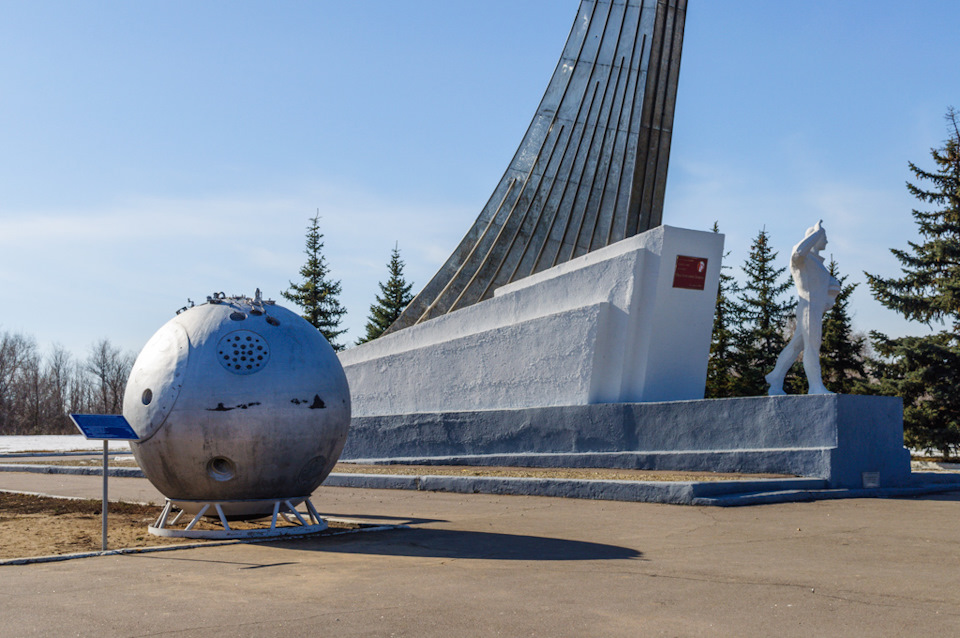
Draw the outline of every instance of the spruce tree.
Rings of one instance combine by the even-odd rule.
[[[952,108],[947,110],[948,138],[943,147],[930,150],[936,168],[930,171],[919,168],[911,162],[909,166],[918,183],[907,183],[908,191],[930,209],[912,211],[922,242],[908,242],[909,250],[890,249],[901,264],[902,277],[886,278],[866,273],[873,295],[879,302],[910,320],[944,326],[938,333],[926,336],[890,338],[878,332],[871,332],[874,348],[882,358],[876,371],[881,393],[901,396],[904,402],[904,425],[906,441],[911,447],[937,449],[945,456],[953,455],[960,445],[960,351],[960,125],[958,112]]]
[[[358,345],[375,339],[382,335],[399,317],[403,311],[413,298],[411,291],[413,284],[406,281],[403,275],[404,262],[400,258],[399,249],[395,244],[388,266],[389,278],[386,284],[378,283],[381,294],[376,296],[376,303],[370,306],[370,315],[365,327],[366,335],[357,341]]]
[[[739,292],[734,277],[724,271],[731,268],[727,265],[721,265],[717,297],[707,372],[705,394],[706,398],[720,398],[734,396],[734,378],[732,372],[734,365],[734,326],[737,322],[738,309],[734,297]],[[719,234],[719,223],[715,222],[712,231]],[[724,261],[729,256],[729,252],[724,254]]]
[[[850,298],[858,284],[846,284],[847,276],[841,276],[837,262],[832,259],[827,270],[840,282],[840,290],[833,305],[825,314],[823,320],[822,345],[820,356],[822,378],[827,388],[832,392],[843,394],[853,394],[867,378],[863,354],[866,337],[854,335],[848,309]]]
[[[749,256],[743,267],[745,282],[740,289],[738,301],[738,317],[741,323],[735,332],[734,394],[738,396],[752,396],[766,394],[768,385],[764,377],[775,365],[778,356],[785,344],[784,331],[795,304],[792,296],[781,302],[782,297],[792,286],[791,279],[781,279],[787,268],[775,266],[778,255],[770,245],[768,233],[763,228],[752,243]]]
[[[298,285],[291,282],[288,290],[281,293],[284,298],[295,303],[304,310],[303,317],[317,328],[335,350],[342,350],[344,346],[336,342],[336,338],[347,330],[339,328],[346,309],[340,304],[338,296],[341,292],[341,282],[330,279],[329,269],[322,251],[324,247],[323,235],[319,230],[319,213],[312,219],[307,231],[305,253],[308,259],[300,270],[302,280]]]

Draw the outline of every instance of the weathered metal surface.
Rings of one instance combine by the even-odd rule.
[[[538,109],[514,157],[485,207],[458,247],[388,332],[407,327],[489,298],[498,287],[660,225],[661,220],[687,0],[583,0],[559,62]]]
[[[270,515],[273,500],[308,496],[331,471],[344,445],[351,416],[350,396],[344,372],[332,348],[312,325],[291,311],[258,299],[213,297],[209,303],[191,308],[172,319],[147,343],[135,362],[125,392],[123,414],[141,439],[130,445],[141,469],[158,490],[172,501],[261,501],[259,508],[224,506],[226,516]]]

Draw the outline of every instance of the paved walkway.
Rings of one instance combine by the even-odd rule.
[[[0,636],[51,635],[110,636],[632,636],[889,636],[960,635],[960,493],[913,499],[858,499],[736,508],[717,508],[531,497],[323,488],[313,498],[321,512],[337,516],[410,523],[409,529],[333,538],[236,545],[0,568]],[[99,498],[99,477],[0,473],[0,488]],[[110,479],[111,495],[141,502],[160,499],[145,479]]]

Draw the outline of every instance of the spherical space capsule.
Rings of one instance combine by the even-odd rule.
[[[143,348],[133,366],[124,397],[123,414],[141,439],[131,444],[135,458],[151,483],[176,505],[188,512],[197,512],[203,503],[218,502],[229,519],[254,518],[271,514],[273,502],[283,498],[298,504],[320,485],[333,468],[346,442],[351,410],[347,378],[333,349],[314,327],[298,315],[271,302],[219,294],[209,299],[208,303],[185,310],[162,327]]]

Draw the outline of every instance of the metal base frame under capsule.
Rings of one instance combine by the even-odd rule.
[[[199,506],[199,510],[185,527],[180,528],[176,527],[185,513],[184,509],[168,499],[160,515],[155,523],[147,528],[150,533],[157,536],[205,539],[238,539],[263,538],[312,534],[326,530],[329,526],[319,515],[309,498],[298,497],[286,499],[282,498],[272,500],[272,514],[270,528],[240,529],[231,528],[223,507],[232,504],[244,503],[243,501],[193,502]],[[210,530],[195,529],[197,524],[213,508],[224,529]],[[299,501],[304,502],[308,511],[300,513],[292,503]],[[286,526],[278,526],[279,517],[290,524]],[[170,519],[175,508],[180,510]]]

